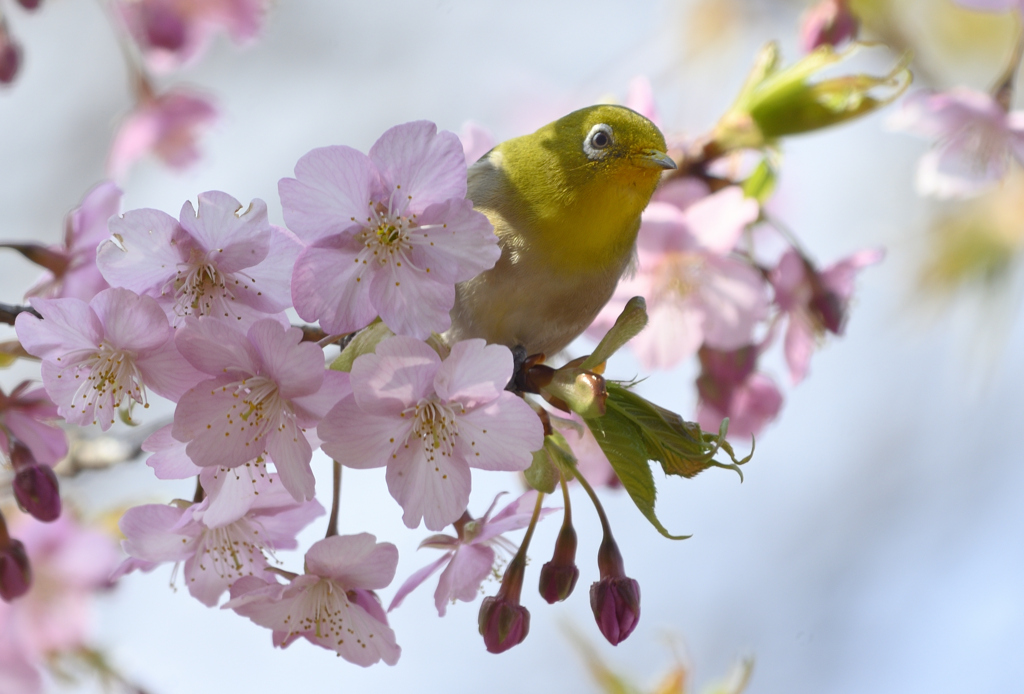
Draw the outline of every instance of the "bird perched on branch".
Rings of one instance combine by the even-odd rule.
[[[521,357],[541,353],[551,356],[563,349],[590,324],[612,295],[618,281],[631,264],[641,217],[665,169],[677,168],[667,153],[664,136],[651,121],[626,107],[601,105],[577,110],[529,134],[500,143],[468,169],[468,195],[477,210],[485,214],[494,226],[503,253],[494,268],[458,285],[448,342],[477,337],[508,346]]]

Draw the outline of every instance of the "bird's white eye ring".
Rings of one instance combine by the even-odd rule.
[[[592,127],[584,141],[583,146],[584,151],[590,159],[598,159],[603,157],[607,153],[605,152],[613,143],[612,130],[610,126],[606,124],[600,123]]]

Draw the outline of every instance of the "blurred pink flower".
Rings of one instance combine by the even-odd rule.
[[[959,5],[968,9],[996,12],[1007,12],[1013,10],[1017,10],[1024,13],[1024,0],[953,0]]]
[[[198,195],[198,209],[186,200],[178,220],[156,209],[133,210],[110,220],[110,232],[116,236],[99,246],[95,262],[111,284],[154,297],[165,308],[173,325],[179,326],[185,316],[212,316],[246,326],[258,319],[282,312],[291,305],[290,288],[291,269],[302,245],[291,233],[268,223],[266,204],[257,198],[246,207],[227,193],[209,191]]]
[[[393,580],[398,560],[398,551],[392,543],[378,543],[373,535],[363,533],[355,535],[328,537],[313,544],[305,556],[306,574],[295,577],[287,586],[251,576],[241,579],[231,586],[231,599],[224,606],[273,631],[274,646],[285,647],[302,637],[364,668],[381,660],[390,665],[396,664],[401,652],[383,609],[373,591],[387,586]]]
[[[820,272],[815,269],[795,250],[791,249],[784,254],[769,278],[776,292],[775,300],[784,316],[789,318],[784,340],[785,356],[793,384],[799,383],[805,377],[815,344],[826,331],[838,335],[842,334],[847,316],[847,308],[853,292],[856,273],[866,267],[882,260],[884,252],[876,249],[863,250],[837,262]]]
[[[554,415],[549,413],[551,424],[566,440],[577,460],[576,464],[579,471],[586,481],[594,487],[605,487],[618,488],[622,486],[621,482],[593,434],[580,416],[575,413]]]
[[[201,377],[178,352],[174,345],[173,332],[163,311],[152,298],[137,295],[127,289],[111,288],[98,293],[89,303],[74,298],[32,299],[32,305],[43,317],[43,321],[24,311],[16,320],[17,335],[27,352],[42,359],[42,379],[48,395],[58,405],[58,412],[68,422],[84,426],[95,422],[105,431],[115,422],[117,409],[127,398],[129,409],[135,403],[148,407],[147,388],[174,401]]]
[[[41,666],[48,655],[77,648],[85,644],[90,632],[92,595],[110,585],[108,579],[117,564],[118,556],[115,539],[82,526],[71,513],[65,513],[54,522],[44,523],[19,514],[10,514],[5,511],[10,525],[10,532],[23,542],[32,566],[33,582],[29,592],[10,603],[0,602],[0,670],[6,669],[6,663],[20,664],[21,675],[29,682],[33,681],[25,666]],[[2,690],[19,692],[32,690]]]
[[[275,463],[283,485],[298,501],[314,498],[315,479],[310,466],[312,447],[303,429],[315,427],[332,405],[350,392],[347,373],[325,370],[322,349],[314,343],[303,342],[299,328],[285,328],[273,319],[258,320],[245,333],[213,317],[189,318],[173,340],[190,364],[210,377],[182,396],[175,411],[172,435],[180,441],[187,441],[186,453],[198,467],[237,467],[267,453]]]
[[[649,79],[644,75],[637,75],[630,81],[624,105],[647,118],[660,128],[661,120],[655,104],[652,86]]]
[[[632,296],[644,296],[647,302],[649,321],[647,328],[628,344],[646,369],[668,369],[694,354],[703,342],[720,349],[733,349],[750,341],[754,326],[767,315],[768,301],[764,278],[747,263],[728,257],[744,228],[758,217],[759,211],[756,201],[745,197],[739,188],[729,187],[692,204],[683,210],[667,202],[652,202],[644,213],[638,239],[639,268],[635,277],[622,280],[613,297],[588,331],[597,338],[603,335]]]
[[[6,458],[10,459],[14,442],[19,441],[27,447],[36,462],[53,466],[67,455],[68,445],[65,433],[55,422],[58,417],[57,408],[47,395],[42,385],[32,388],[30,382],[25,381],[16,386],[8,396],[0,390],[0,450]]]
[[[352,394],[339,402],[322,420],[318,430],[325,452],[344,465],[355,468],[387,467],[386,477],[389,490],[402,507],[404,524],[413,529],[423,520],[427,528],[438,531],[459,518],[467,508],[471,484],[471,467],[489,470],[523,471],[532,463],[532,453],[543,444],[543,428],[539,418],[525,401],[504,389],[512,374],[514,360],[508,348],[478,339],[457,342],[444,362],[429,345],[410,337],[396,336],[379,343],[375,353],[357,357],[351,371]]]
[[[470,166],[497,144],[493,135],[489,130],[472,121],[467,121],[462,127],[459,136],[464,152],[467,166]]]
[[[806,10],[801,18],[800,37],[801,46],[805,52],[809,53],[820,46],[838,46],[849,41],[856,39],[859,27],[858,19],[850,9],[848,0],[822,0]]]
[[[148,571],[165,562],[184,562],[184,579],[191,595],[207,606],[213,606],[234,581],[246,576],[262,576],[269,565],[263,552],[297,548],[296,534],[315,518],[324,514],[324,508],[316,501],[296,502],[283,486],[268,477],[257,478],[258,496],[243,516],[211,526],[207,513],[213,501],[209,496],[200,503],[175,506],[154,504],[129,508],[121,518],[120,527],[126,538],[121,545],[129,557],[118,570],[117,577],[137,569]]]
[[[224,29],[238,43],[253,39],[260,29],[265,11],[266,0],[115,0],[115,7],[130,33],[142,50],[150,67],[158,71],[165,72],[197,59],[217,32]]]
[[[285,220],[291,230],[310,246],[299,255],[292,281],[292,294],[297,312],[306,321],[318,320],[326,332],[340,334],[363,328],[378,315],[393,332],[425,339],[432,332],[443,332],[451,325],[449,313],[455,301],[455,285],[493,266],[501,254],[491,224],[466,198],[466,158],[458,137],[424,120],[395,126],[384,133],[366,155],[345,145],[316,149],[303,156],[295,166],[296,178],[281,179],[279,186]]]
[[[935,140],[933,147],[920,161],[917,173],[917,189],[920,194],[945,198],[974,196],[1005,176],[1012,158],[1024,164],[1024,111],[1009,112],[991,95],[964,87],[956,87],[948,91],[937,93],[917,92],[906,99],[901,110],[889,120],[889,127]]]
[[[703,347],[699,353],[702,371],[697,380],[699,398],[697,420],[703,429],[717,432],[723,418],[729,417],[729,437],[743,437],[755,435],[769,422],[776,418],[781,409],[782,399],[781,393],[770,378],[755,371],[759,348],[751,345],[734,351],[721,351]]]
[[[435,534],[421,542],[419,548],[429,547],[446,551],[442,557],[411,575],[399,589],[388,608],[389,612],[400,605],[405,597],[444,565],[434,597],[439,616],[444,617],[448,604],[459,600],[471,602],[478,597],[481,585],[494,570],[496,558],[495,546],[511,554],[515,554],[516,546],[502,536],[503,533],[524,528],[529,525],[536,502],[537,491],[528,491],[509,504],[491,519],[490,515],[496,506],[500,493],[482,518],[473,519],[467,514],[454,524],[457,536]],[[546,508],[541,510],[541,518],[557,509]]]
[[[200,131],[213,123],[217,116],[217,111],[210,99],[197,93],[180,89],[174,89],[163,94],[142,96],[136,107],[123,121],[111,146],[107,167],[112,178],[121,178],[135,162],[148,153],[154,154],[171,168],[182,169],[194,163],[200,156],[197,144]]]
[[[108,220],[119,213],[122,192],[112,181],[104,181],[87,192],[80,205],[69,213],[65,220],[65,232],[63,245],[46,248],[47,257],[43,263],[49,270],[24,296],[48,298],[72,297],[89,302],[99,291],[110,287],[101,275],[96,263],[96,249],[101,242],[109,238]]]

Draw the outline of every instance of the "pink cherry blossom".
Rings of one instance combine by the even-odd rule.
[[[82,526],[69,512],[52,522],[44,523],[20,514],[11,514],[5,509],[11,532],[23,542],[32,565],[33,585],[29,592],[10,603],[0,601],[0,670],[10,663],[19,665],[24,680],[31,681],[30,669],[42,665],[47,656],[84,646],[91,632],[92,596],[109,585],[108,579],[118,560],[116,544],[113,538]],[[32,690],[2,689],[6,691],[28,692]]]
[[[80,205],[68,214],[65,221],[65,232],[63,244],[59,246],[52,246],[47,250],[52,257],[48,272],[31,288],[26,292],[26,297],[58,298],[71,297],[89,301],[100,291],[109,287],[96,266],[96,250],[98,245],[110,236],[107,225],[108,220],[119,213],[122,192],[112,181],[104,181],[93,188],[86,194]]]
[[[684,211],[667,202],[652,202],[644,213],[638,239],[639,268],[635,277],[624,279],[589,331],[595,338],[604,335],[631,296],[644,296],[647,302],[649,321],[647,328],[629,343],[645,368],[666,369],[693,355],[702,343],[725,349],[735,348],[749,341],[754,326],[767,315],[768,302],[764,279],[750,265],[728,256],[744,228],[759,215],[758,205],[734,186],[692,203]]]
[[[502,345],[487,345],[480,339],[457,342],[444,362],[428,345],[413,338],[397,335],[378,344],[375,354],[362,355],[354,363],[351,374],[352,394],[341,401],[328,413],[318,429],[325,452],[344,465],[355,468],[387,467],[388,489],[404,510],[404,524],[413,529],[423,520],[430,530],[440,530],[460,517],[467,507],[471,483],[470,468],[522,471],[532,463],[532,452],[543,444],[543,429],[539,419],[525,401],[504,389],[513,371],[512,353]]]
[[[880,261],[885,254],[880,250],[863,250],[837,262],[819,273],[796,251],[791,249],[784,254],[770,278],[776,294],[776,302],[788,322],[784,340],[785,356],[793,384],[799,383],[806,375],[810,359],[817,341],[828,331],[838,335],[842,333],[856,273],[863,268]]]
[[[405,597],[444,565],[434,597],[439,616],[444,617],[448,604],[459,600],[471,602],[478,597],[482,583],[494,571],[496,559],[495,546],[513,555],[518,548],[501,535],[507,532],[524,528],[529,525],[536,502],[537,492],[529,491],[510,503],[492,518],[490,516],[501,495],[496,498],[482,518],[473,519],[467,514],[454,524],[457,536],[435,534],[422,541],[419,548],[429,547],[446,551],[442,557],[411,575],[399,589],[388,608],[389,612],[400,605]],[[541,510],[542,517],[557,509],[547,508]]]
[[[220,30],[228,32],[235,41],[240,43],[253,39],[260,29],[265,11],[266,0],[116,0],[115,7],[128,30],[145,54],[150,67],[159,71],[168,71],[195,60],[202,54],[212,37]]]
[[[298,328],[286,329],[273,319],[258,320],[244,333],[217,319],[189,318],[174,339],[182,353],[196,368],[212,377],[181,396],[176,410],[172,433],[178,441],[187,441],[186,453],[197,466],[237,467],[267,454],[275,463],[283,484],[297,500],[313,499],[315,482],[310,466],[313,449],[303,429],[315,427],[330,407],[349,392],[347,373],[325,370],[323,352],[316,344],[301,342],[302,334]]]
[[[36,462],[52,466],[68,455],[68,445],[65,433],[55,422],[58,416],[57,408],[47,395],[44,388],[40,386],[33,388],[27,380],[16,386],[8,396],[0,390],[0,450],[6,458],[10,459],[14,442],[19,441],[27,447]]]
[[[292,294],[298,314],[307,321],[318,320],[325,331],[339,334],[361,329],[379,315],[392,331],[423,339],[450,326],[449,312],[454,304],[455,283],[466,280],[493,266],[501,254],[490,222],[466,198],[466,163],[462,146],[453,132],[437,132],[435,124],[419,121],[389,128],[373,146],[368,156],[344,145],[315,149],[301,158],[295,168],[296,179],[282,179],[279,187],[286,223],[309,247],[298,257],[292,281]]]
[[[283,311],[290,306],[290,284],[291,270],[302,244],[289,232],[269,224],[265,202],[255,198],[246,209],[234,198],[222,192],[212,191],[198,195],[198,210],[188,201],[183,205],[178,221],[156,209],[132,210],[110,221],[110,230],[114,238],[101,245],[97,254],[97,265],[110,284],[155,297],[177,326],[185,316],[212,316],[250,323],[255,319]]]
[[[776,418],[782,406],[782,395],[770,378],[755,371],[761,347],[749,345],[737,350],[722,351],[704,347],[699,352],[702,372],[697,381],[699,398],[697,417],[698,423],[706,430],[717,431],[723,418],[730,419],[728,434],[732,437],[745,437],[758,434],[765,425]]]
[[[946,198],[961,198],[979,194],[1006,175],[1011,159],[1024,164],[1024,111],[1009,112],[990,95],[964,87],[956,87],[948,91],[937,93],[919,92],[907,98],[902,109],[889,122],[890,127],[934,140],[935,144],[920,160],[917,173],[917,189],[920,194]]]
[[[257,479],[258,495],[244,516],[216,525],[210,523],[209,511],[212,501],[209,497],[198,504],[156,505],[137,506],[126,511],[119,524],[126,538],[121,545],[129,557],[118,571],[118,577],[136,569],[148,571],[165,562],[184,562],[184,579],[191,595],[208,606],[216,605],[221,595],[237,580],[246,576],[263,576],[269,564],[264,552],[297,548],[296,534],[315,518],[324,514],[324,508],[316,501],[296,502],[284,487],[269,476]]]
[[[100,292],[88,303],[72,298],[32,300],[32,306],[42,315],[43,321],[28,313],[21,313],[16,320],[17,335],[27,352],[42,359],[42,379],[48,395],[58,405],[58,413],[71,423],[82,425],[98,423],[105,432],[115,421],[117,408],[127,399],[129,410],[135,402],[148,407],[147,388],[174,401],[201,377],[178,352],[174,345],[173,332],[163,311],[152,298],[138,295],[125,289],[113,288]]]
[[[111,146],[107,167],[111,176],[118,179],[122,178],[133,164],[147,154],[153,153],[168,166],[175,169],[183,169],[195,162],[200,156],[197,144],[199,133],[215,121],[218,112],[209,98],[196,92],[182,89],[174,89],[159,95],[145,95],[130,114],[123,121]]]
[[[850,9],[848,0],[821,0],[806,10],[801,18],[800,37],[801,46],[805,52],[809,53],[820,46],[838,46],[857,37],[860,22]]]
[[[398,560],[398,550],[391,543],[378,543],[373,535],[362,533],[357,535],[328,537],[315,543],[305,555],[306,574],[295,577],[288,586],[250,576],[240,580],[231,587],[231,599],[224,606],[273,631],[274,646],[286,647],[299,638],[304,638],[356,664],[366,667],[382,660],[390,666],[396,664],[401,652],[383,609],[373,591],[387,586],[393,580]]]

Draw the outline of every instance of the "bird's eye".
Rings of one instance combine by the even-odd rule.
[[[604,123],[593,126],[588,134],[584,142],[584,151],[590,159],[601,159],[606,153],[602,150],[606,150],[613,144],[612,132],[611,127]]]

